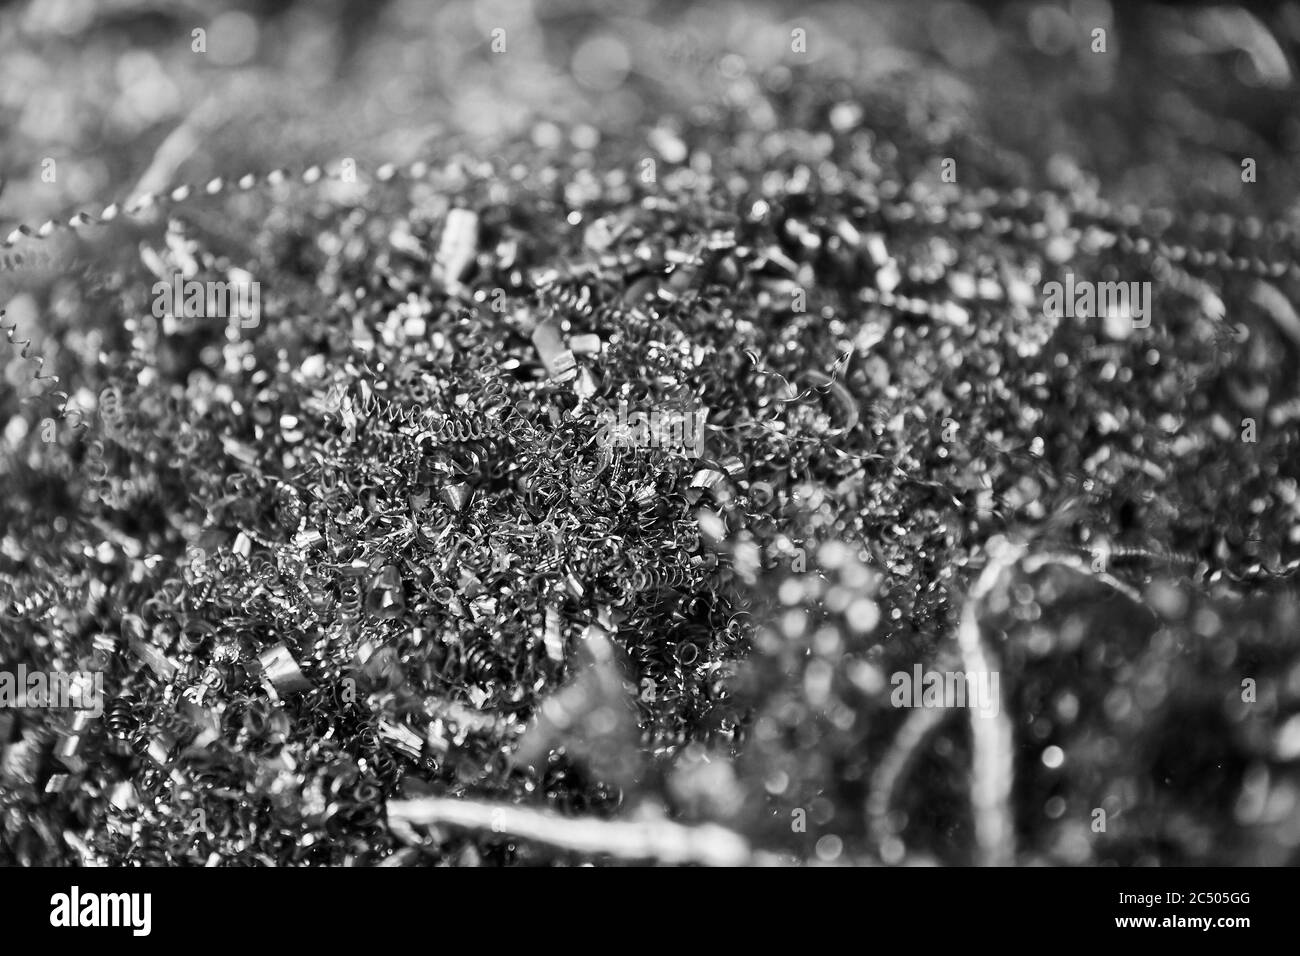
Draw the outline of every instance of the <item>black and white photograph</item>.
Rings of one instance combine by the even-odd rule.
[[[256,898],[303,892],[312,871],[337,871],[350,888],[452,885],[444,869],[614,871],[577,897],[519,872],[477,884],[497,920],[522,886],[595,919],[634,884],[663,895],[664,871],[743,870],[678,898],[707,923],[721,905],[740,924],[764,881],[839,893],[801,870],[862,870],[840,888],[944,919],[890,884],[926,870],[968,899],[1044,891],[1082,870],[1105,874],[1104,890],[1061,892],[1053,933],[1240,943],[1268,923],[1249,882],[1300,859],[1300,3],[1074,0],[9,0],[0,14],[0,871],[41,892],[0,918],[5,934],[91,928],[131,945],[210,897],[233,923],[269,903],[234,899],[226,871],[258,872]],[[294,940],[309,905],[327,927],[330,892],[268,915],[267,945]]]

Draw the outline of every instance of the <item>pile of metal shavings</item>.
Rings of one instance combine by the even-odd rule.
[[[3,659],[29,668],[104,671],[104,717],[27,709],[0,714],[0,862],[233,865],[569,861],[570,855],[503,835],[433,828],[413,842],[387,825],[386,800],[428,794],[510,802],[605,818],[660,804],[679,819],[721,821],[772,852],[803,860],[967,860],[971,847],[967,726],[890,707],[890,674],[950,659],[962,605],[999,535],[1063,566],[1017,567],[981,610],[986,639],[1003,659],[1005,702],[1018,734],[1015,816],[1026,858],[1055,861],[1244,859],[1249,845],[1295,860],[1300,671],[1290,573],[1297,565],[1296,240],[1244,223],[1218,227],[1115,210],[1095,195],[980,188],[1003,173],[965,162],[960,185],[940,182],[938,160],[960,146],[891,127],[891,114],[815,98],[777,109],[771,129],[747,127],[750,105],[658,133],[654,182],[624,143],[562,153],[526,146],[497,167],[466,155],[346,188],[282,180],[265,189],[191,196],[85,242],[133,252],[111,270],[111,308],[96,308],[94,340],[63,339],[79,396],[112,394],[112,410],[88,408],[92,430],[46,445],[33,427],[6,468]],[[162,276],[225,280],[238,269],[261,282],[260,325],[153,317],[151,286]],[[1141,331],[1117,316],[1044,317],[1040,287],[1065,275],[1153,282],[1153,322]],[[617,647],[638,726],[543,703],[585,685],[577,651],[595,627]],[[634,411],[695,405],[708,413],[702,455],[602,442],[602,423],[625,402]],[[1193,712],[1213,726],[1189,766],[1226,775],[1204,800],[1165,733]],[[577,724],[645,758],[614,770],[562,741]],[[1092,807],[1162,822],[1087,839]],[[516,749],[540,713],[557,745]],[[1258,707],[1231,705],[1243,677],[1258,681]],[[1257,442],[1239,440],[1245,417],[1257,419]],[[91,324],[68,304],[69,329]],[[1110,640],[1116,619],[1137,634]]]

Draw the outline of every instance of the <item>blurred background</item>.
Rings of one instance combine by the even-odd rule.
[[[1300,4],[1113,4],[1100,0],[1042,2],[692,3],[643,0],[452,0],[316,0],[312,2],[142,2],[138,0],[35,0],[0,5],[0,229],[177,182],[352,157],[361,165],[437,157],[463,146],[485,156],[521,136],[547,146],[562,136],[639,142],[665,118],[678,127],[718,102],[752,102],[760,114],[812,83],[907,91],[908,109],[936,123],[935,136],[975,130],[1006,155],[1007,176],[1024,184],[1085,169],[1112,195],[1242,210],[1242,204],[1281,218],[1293,212],[1300,119],[1293,107]],[[1260,162],[1259,186],[1243,193],[1239,165],[1244,155]],[[792,57],[790,35],[795,27],[807,30],[807,52]],[[1093,52],[1095,29],[1105,30],[1105,53]],[[56,162],[57,178],[41,177],[45,159]]]

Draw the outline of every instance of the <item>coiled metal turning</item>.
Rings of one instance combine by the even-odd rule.
[[[44,357],[39,355],[30,355],[31,347],[31,339],[15,339],[18,326],[16,322],[9,324],[4,323],[5,310],[0,309],[0,330],[4,331],[7,341],[17,349],[19,357],[32,363],[36,366],[36,373],[34,377],[38,381],[47,381],[57,384],[58,380],[57,376],[43,375]]]
[[[635,567],[628,578],[629,590],[633,592],[656,592],[684,588],[694,583],[694,577],[685,566],[677,565],[665,567],[660,565],[642,566]]]
[[[401,405],[381,399],[369,388],[363,389],[359,402],[353,402],[354,411],[362,417],[401,427],[424,429],[441,443],[479,441],[495,432],[485,412],[499,408],[509,402],[507,385],[496,379],[488,384],[477,406],[484,411],[473,413],[458,412],[445,415],[420,404]]]
[[[448,418],[439,424],[435,430],[435,434],[444,442],[466,442],[479,440],[488,435],[489,431],[482,419],[466,417],[462,418]]]
[[[510,384],[502,377],[498,375],[490,377],[475,400],[474,405],[482,414],[488,414],[510,403],[512,395]]]
[[[178,741],[184,741],[191,738],[195,735],[195,728],[188,720],[171,707],[155,707],[150,724],[156,732],[160,731]]]
[[[342,588],[337,612],[340,622],[347,626],[355,625],[360,621],[362,608],[364,600],[361,585],[357,582]]]
[[[503,663],[491,647],[481,642],[461,650],[461,662],[471,679],[489,679],[495,676]]]
[[[551,284],[537,290],[538,301],[543,307],[558,311],[563,311],[566,315],[588,317],[592,316],[603,304],[593,294],[593,288],[586,283],[570,281],[559,281]]]
[[[105,707],[104,720],[110,735],[124,741],[129,741],[140,726],[136,703],[133,699],[126,697],[118,697],[109,701]]]
[[[182,652],[191,653],[197,650],[215,633],[215,628],[210,624],[197,618],[187,622],[180,634],[177,643],[178,647]]]
[[[52,397],[57,401],[55,413],[57,417],[70,423],[75,436],[79,438],[89,430],[90,425],[80,408],[70,405],[71,399],[68,393],[57,388],[59,381],[58,376],[44,374],[44,356],[29,354],[31,350],[31,339],[17,339],[17,323],[6,324],[4,320],[6,313],[4,309],[0,309],[0,328],[4,333],[7,341],[17,349],[19,356],[35,366],[34,381],[41,384],[42,391],[40,395],[28,396],[23,399],[24,404],[36,402],[45,397]]]

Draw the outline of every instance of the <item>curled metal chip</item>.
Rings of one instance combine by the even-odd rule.
[[[698,488],[709,489],[714,487],[726,477],[725,473],[716,469],[706,468],[696,472],[690,483],[690,488]]]
[[[264,675],[281,695],[297,693],[311,689],[312,685],[303,674],[288,648],[282,643],[278,643],[260,652],[259,661]]]
[[[532,335],[532,342],[549,376],[557,382],[567,381],[577,374],[576,358],[572,350],[565,346],[558,323],[553,320],[547,320],[538,324]]]

